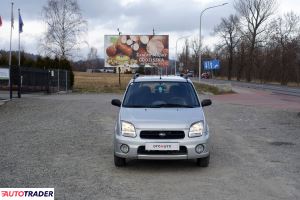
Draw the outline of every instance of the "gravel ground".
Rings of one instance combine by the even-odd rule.
[[[0,107],[0,187],[55,187],[55,199],[150,199],[208,199],[215,200],[222,199],[239,200],[262,199],[266,200],[277,199],[283,200],[288,199],[293,200],[300,199],[300,119],[296,111],[292,111],[232,104],[215,101],[211,107],[204,108],[211,130],[211,162],[209,168],[198,168],[193,161],[131,161],[126,168],[116,168],[113,163],[112,132],[118,109],[110,105],[110,99],[121,96],[111,94],[95,95],[68,94],[68,95],[33,96],[11,101]]]

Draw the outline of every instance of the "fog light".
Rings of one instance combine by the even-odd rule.
[[[195,149],[196,153],[200,154],[201,153],[204,151],[204,146],[200,144],[196,146]]]
[[[120,150],[124,153],[128,153],[129,151],[129,146],[125,144],[123,144],[120,146]]]

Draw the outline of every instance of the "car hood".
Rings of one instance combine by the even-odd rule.
[[[201,107],[195,108],[125,108],[123,107],[120,111],[120,120],[129,122],[133,124],[137,129],[155,129],[159,128],[164,129],[178,129],[189,128],[192,123],[199,121],[205,121],[203,111]]]

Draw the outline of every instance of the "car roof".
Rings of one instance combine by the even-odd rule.
[[[179,76],[175,76],[171,75],[173,76],[139,76],[134,79],[131,80],[131,82],[150,82],[154,81],[154,82],[158,81],[157,82],[161,81],[163,82],[167,81],[174,82],[191,82],[190,79],[187,79],[183,77]]]

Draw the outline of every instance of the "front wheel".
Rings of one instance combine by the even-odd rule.
[[[197,165],[200,167],[208,167],[209,165],[210,156],[209,156],[202,158],[198,158],[197,161]]]
[[[126,159],[121,157],[119,157],[115,155],[114,156],[114,163],[116,167],[124,167],[126,164]]]

